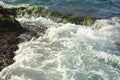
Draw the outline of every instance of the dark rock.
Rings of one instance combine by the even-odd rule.
[[[10,15],[6,13],[5,15],[5,11],[3,14],[3,12],[1,13],[0,11],[0,31],[16,31],[23,30],[23,29],[20,25],[18,21],[17,21],[13,15]]]
[[[0,32],[0,33],[2,36],[2,38],[0,38],[0,70],[1,70],[5,67],[13,63],[14,62],[13,58],[15,54],[14,55],[14,50],[15,52],[18,48],[17,43],[18,45],[16,37],[17,39],[18,35],[13,32],[9,32],[5,31],[7,32]]]
[[[15,56],[14,51],[15,51],[19,48],[18,47],[17,45],[19,44],[18,40],[18,36],[24,32],[25,31],[27,31],[25,28],[21,27],[19,23],[15,18],[15,16],[10,14],[7,10],[7,9],[4,8],[0,6],[0,71],[5,67],[13,63],[14,62],[13,57]]]
[[[0,71],[7,66],[8,66],[16,61],[13,60],[13,58],[15,55],[15,53],[14,53],[18,48],[17,44],[18,45],[21,42],[25,41],[25,39],[20,38],[18,37],[22,34],[29,33],[27,34],[31,37],[29,37],[26,35],[28,38],[26,40],[30,40],[32,37],[36,37],[36,38],[40,36],[41,35],[38,35],[37,31],[42,32],[40,33],[44,33],[46,29],[34,29],[30,28],[32,29],[28,28],[29,29],[25,28],[21,27],[21,26],[17,20],[15,18],[16,14],[18,14],[21,10],[25,9],[24,7],[18,8],[4,8],[0,6]]]

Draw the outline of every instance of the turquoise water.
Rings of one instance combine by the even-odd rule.
[[[77,15],[88,15],[94,17],[101,18],[108,17],[120,14],[120,0],[0,0],[2,1],[6,2],[5,3],[17,5],[19,4],[23,4],[38,5],[44,5],[50,8],[50,9],[58,11],[62,13],[64,12],[65,13],[71,13]]]

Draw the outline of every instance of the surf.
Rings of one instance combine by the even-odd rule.
[[[15,63],[7,67],[0,72],[0,79],[5,80],[120,80],[120,56],[119,45],[115,45],[120,42],[119,41],[119,25],[120,25],[119,21],[120,21],[119,17],[113,17],[109,19],[97,19],[94,24],[89,25],[81,24],[77,24],[70,22],[65,23],[63,22],[59,22],[53,21],[57,19],[46,16],[48,17],[43,16],[33,15],[26,14],[23,16],[20,15],[15,18],[21,23],[21,25],[24,27],[47,28],[46,29],[45,33],[38,37],[39,38],[34,38],[29,41],[26,41],[20,44],[19,45],[19,50],[16,51],[16,56],[14,57]]]

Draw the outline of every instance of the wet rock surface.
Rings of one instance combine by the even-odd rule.
[[[4,68],[15,62],[13,59],[14,55],[15,57],[15,52],[18,48],[18,44],[26,40],[30,40],[32,37],[36,37],[37,38],[39,36],[41,35],[38,35],[37,31],[36,31],[31,28],[27,28],[29,29],[21,27],[20,23],[15,19],[15,15],[12,15],[12,13],[8,13],[7,10],[7,9],[0,7],[0,71]],[[45,30],[43,29],[35,29],[38,30],[43,33],[44,33]],[[23,36],[28,38],[21,38],[20,35],[24,35],[25,33],[25,36]]]
[[[32,39],[33,37],[37,38],[42,35],[38,34],[36,30],[31,28],[27,28],[29,29],[25,28],[27,29],[20,31],[22,32],[18,31],[14,31],[10,32],[11,31],[6,31],[0,32],[0,71],[4,68],[15,62],[13,59],[15,55],[15,52],[18,48],[19,50],[18,45],[18,44],[24,41],[28,41]],[[36,29],[41,33],[44,33],[45,31],[45,29],[38,28],[40,29]],[[24,37],[19,37],[22,36]]]
[[[13,58],[15,54],[14,55],[14,51],[18,49],[17,43],[18,44],[19,43],[19,39],[17,38],[18,34],[14,32],[1,32],[0,35],[1,35],[0,40],[0,70],[1,70],[5,67],[13,63],[14,62]]]

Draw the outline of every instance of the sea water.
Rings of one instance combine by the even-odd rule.
[[[96,21],[96,23],[90,26],[71,24],[73,23],[57,23],[52,21],[52,20],[41,17],[36,18],[34,17],[31,18],[23,17],[16,18],[21,24],[24,28],[24,25],[34,25],[37,27],[47,27],[46,33],[36,39],[33,39],[29,41],[26,41],[18,45],[19,49],[15,52],[16,56],[14,57],[15,63],[7,67],[0,72],[0,79],[3,80],[120,80],[120,45],[119,47],[120,39],[120,20],[119,16],[117,16],[107,19],[101,19]],[[118,8],[118,12],[114,9],[118,14],[119,12],[119,0],[108,0],[110,1],[105,0],[99,1],[101,0],[92,0],[94,1],[88,0],[43,0],[28,0],[24,1],[20,0],[3,0],[7,3],[12,4],[10,5],[17,4],[34,4],[45,5],[49,7],[52,6],[62,6],[67,8],[68,7],[73,6],[72,8],[77,5],[78,6],[84,3],[84,8],[86,2],[90,2],[92,3],[86,6],[94,6],[91,4],[107,4],[103,6],[108,6],[108,4],[106,3],[111,2],[113,3],[109,4],[109,5],[113,5],[110,7],[114,7],[117,6]],[[106,7],[100,6],[106,9],[110,10]],[[75,5],[69,5],[71,4],[77,4]]]
[[[0,1],[4,1],[6,3],[16,5],[26,4],[33,5],[43,5],[48,7],[49,9],[57,11],[63,13],[71,13],[75,15],[80,15],[84,16],[84,15],[100,18],[104,18],[116,15],[116,14],[120,14],[120,0],[0,0]]]

